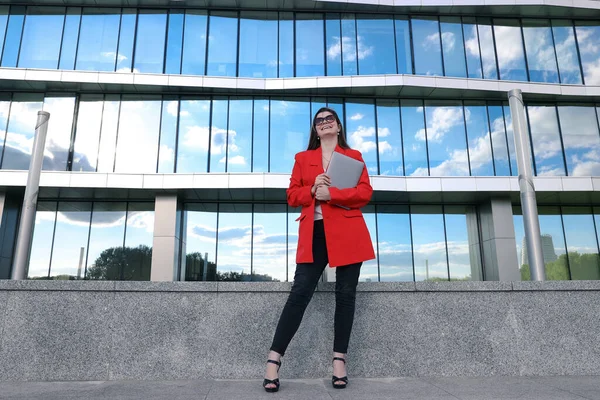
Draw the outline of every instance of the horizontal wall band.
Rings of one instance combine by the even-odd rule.
[[[157,7],[180,8],[184,7],[218,9],[263,9],[288,11],[299,10],[329,12],[358,12],[362,11],[379,12],[404,12],[433,13],[440,12],[467,15],[480,15],[534,17],[578,17],[589,18],[600,14],[600,4],[595,0],[292,0],[141,0],[17,0],[12,4],[35,5],[81,6],[110,7]]]
[[[132,189],[174,190],[181,189],[288,189],[290,175],[274,173],[228,173],[166,174],[103,173],[91,172],[67,172],[43,171],[41,175],[40,186],[53,188]],[[415,177],[392,176],[371,176],[370,180],[375,191],[409,192],[519,192],[518,177]],[[534,182],[537,192],[600,192],[600,177],[534,177]],[[27,171],[0,170],[0,187],[25,187],[27,179]]]
[[[527,100],[548,100],[600,101],[600,86],[572,85],[445,77],[406,75],[340,76],[297,78],[241,78],[130,73],[69,71],[16,68],[0,68],[0,86],[6,91],[53,91],[66,92],[159,94],[164,93],[219,93],[243,95],[289,95],[407,97],[451,99],[490,99],[507,100],[507,91],[520,88]]]

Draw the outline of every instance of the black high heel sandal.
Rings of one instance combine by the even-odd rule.
[[[332,386],[336,389],[345,389],[348,383],[348,377],[346,376],[339,378],[334,375],[332,377]],[[345,365],[346,359],[339,357],[334,357],[333,360],[336,360],[343,361]],[[337,384],[335,383],[339,381],[345,382],[342,384]]]
[[[278,391],[280,387],[280,383],[279,378],[277,378],[273,380],[271,380],[264,378],[263,383],[263,387],[266,391],[270,393]],[[274,360],[268,359],[267,363],[272,363],[277,365],[278,367],[277,371],[278,373],[282,363]],[[269,388],[265,386],[269,384],[273,384],[276,386]]]

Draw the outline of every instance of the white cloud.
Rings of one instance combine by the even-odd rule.
[[[385,127],[381,128],[378,128],[378,137],[386,137],[390,135],[391,133],[389,128]]]
[[[354,121],[360,120],[364,118],[364,115],[360,113],[357,113],[353,115],[349,118]]]
[[[427,121],[427,140],[431,142],[441,142],[446,134],[454,127],[464,124],[462,107],[445,107],[441,106],[439,107],[435,107],[431,116],[431,119]],[[425,141],[426,138],[425,129],[420,129],[415,135],[416,140]]]
[[[455,47],[456,39],[456,38],[453,32],[446,32],[442,33],[442,43],[444,51],[449,53],[453,51]]]
[[[373,54],[374,47],[365,45],[363,37],[359,36],[358,37],[357,47],[354,42],[354,39],[348,36],[344,36],[340,41],[340,37],[333,37],[334,42],[327,50],[327,54],[329,59],[333,60],[339,57],[343,53],[343,61],[348,62],[355,61],[357,58],[362,60]],[[358,52],[356,49],[358,46]]]
[[[374,140],[370,141],[365,141],[365,138],[375,137],[375,127],[369,127],[359,126],[356,131],[352,132],[349,137],[349,140],[351,147],[356,149],[363,153],[367,153],[371,151],[376,149],[376,144]]]
[[[386,152],[391,152],[393,149],[391,145],[386,141],[383,141],[379,143],[379,153],[382,154]]]

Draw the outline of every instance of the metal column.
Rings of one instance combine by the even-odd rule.
[[[520,89],[512,89],[508,94],[510,109],[512,117],[515,145],[517,157],[519,176],[518,176],[526,242],[529,265],[531,273],[531,280],[536,281],[545,281],[545,271],[538,215],[535,190],[532,178],[533,177],[532,168],[531,151],[529,143],[529,133],[525,117],[524,106],[522,98],[522,93]]]
[[[39,190],[39,185],[49,118],[50,118],[50,113],[43,111],[39,111],[35,130],[35,134],[25,193],[18,233],[14,262],[12,272],[12,279],[17,280],[22,280],[26,278],[28,261],[30,250]]]

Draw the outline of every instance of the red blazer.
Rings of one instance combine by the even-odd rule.
[[[321,202],[328,257],[330,267],[338,267],[374,259],[375,255],[370,236],[360,208],[368,204],[371,198],[373,190],[370,184],[367,169],[365,165],[358,184],[355,188],[340,189],[330,186],[331,201],[327,202]],[[299,237],[296,258],[297,263],[313,263],[312,245],[315,203],[316,199],[311,195],[311,188],[317,176],[324,172],[322,162],[322,148],[314,150],[308,150],[296,154],[290,184],[287,190],[287,202],[292,207],[302,206],[301,214],[299,218]],[[350,149],[346,150],[336,145],[336,151],[363,162],[361,152]],[[347,210],[335,205],[341,205],[351,209]]]

